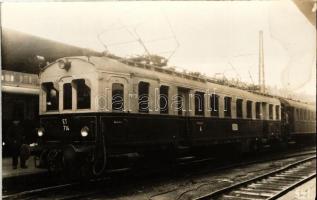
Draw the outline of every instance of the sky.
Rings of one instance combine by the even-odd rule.
[[[291,1],[259,1],[175,2],[162,1],[158,2],[112,2],[70,3],[3,3],[1,7],[1,14],[2,26],[8,28],[57,41],[86,48],[102,51],[106,50],[120,56],[131,56],[143,54],[147,51],[152,54],[158,54],[169,58],[169,66],[175,66],[182,70],[197,71],[212,77],[237,78],[244,82],[253,83],[258,83],[259,47],[259,31],[262,30],[264,34],[264,59],[266,84],[274,87],[285,88],[294,92],[315,95],[316,89],[316,30]]]

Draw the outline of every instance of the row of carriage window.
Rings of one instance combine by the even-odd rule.
[[[91,91],[90,87],[86,84],[84,79],[76,79],[78,80],[74,80],[70,83],[67,83],[63,84],[63,109],[66,110],[71,110],[73,106],[73,99],[72,101],[73,91],[76,95],[76,101],[77,109],[89,109],[91,105]],[[59,91],[55,88],[53,83],[51,82],[41,84],[43,89],[46,93],[46,110],[49,111],[53,111],[58,110],[59,95]]]
[[[73,106],[73,94],[75,91],[76,99],[76,105],[77,109],[89,109],[91,105],[91,94],[90,87],[86,84],[84,79],[78,79],[71,82],[63,84],[63,110],[71,110]],[[51,111],[58,110],[58,106],[59,92],[54,87],[53,83],[49,82],[50,83],[43,83],[43,88],[46,92],[46,110]],[[149,83],[145,82],[140,82],[138,85],[138,111],[141,113],[149,113]],[[120,83],[112,83],[112,107],[113,111],[124,111],[124,85]],[[169,100],[168,96],[169,90],[169,86],[161,85],[159,91],[160,96],[159,101],[161,114],[169,114]],[[195,98],[195,115],[200,116],[204,116],[205,112],[205,99],[204,97],[205,93],[201,92],[196,92],[194,96]],[[210,113],[212,117],[219,117],[219,96],[213,93],[210,97]],[[232,117],[231,109],[232,105],[232,98],[226,96],[224,99],[224,117]],[[237,118],[243,118],[243,99],[236,99],[236,114]],[[178,95],[176,108],[178,111],[178,115],[182,115],[184,108],[184,95]],[[246,118],[253,118],[252,106],[254,105],[252,101],[246,100]],[[263,103],[259,102],[255,102],[255,119],[261,119],[261,106]],[[268,115],[269,119],[273,119],[273,105],[269,103],[269,110]],[[280,108],[279,105],[275,105],[275,119],[280,119],[279,112]]]
[[[316,120],[316,116],[315,112],[303,109],[295,109],[295,115],[297,120]]]
[[[145,82],[140,82],[138,86],[139,104],[139,112],[143,112],[147,113],[149,112],[148,108],[149,100],[148,98],[149,94],[149,84]],[[160,88],[160,114],[168,114],[168,93],[169,87],[162,85]],[[205,102],[204,97],[205,93],[201,92],[195,92],[195,115],[202,116],[204,115],[205,106]],[[210,97],[210,108],[211,116],[215,117],[219,117],[219,96],[213,93]],[[231,111],[231,107],[232,99],[231,97],[224,97],[224,117],[232,117]],[[236,99],[236,110],[237,118],[243,118],[243,99]],[[246,103],[246,118],[252,118],[252,110],[253,102],[248,100]],[[182,102],[184,97],[182,95],[178,95],[177,98],[178,105],[177,106],[179,116],[183,114],[182,106]],[[256,119],[261,119],[261,103],[256,101],[255,106],[255,115]],[[280,106],[275,104],[275,111],[276,115],[275,119],[280,119]],[[269,103],[269,119],[273,119],[273,105]],[[118,111],[122,111],[123,107],[123,100],[120,107],[112,107]],[[124,95],[123,94],[123,85],[119,84],[122,91],[120,94]],[[118,84],[114,83],[112,88],[118,88],[113,86]],[[120,98],[123,99],[123,96]]]

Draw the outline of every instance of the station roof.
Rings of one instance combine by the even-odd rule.
[[[45,58],[45,61],[52,62],[59,58],[63,57],[74,56],[82,56],[91,55],[100,56],[102,53],[87,49],[86,49],[58,42],[35,36],[20,32],[10,29],[2,28],[2,41],[1,45],[2,59],[2,69],[6,70],[29,73],[37,74],[39,71],[39,62],[36,58],[36,56],[41,56]]]

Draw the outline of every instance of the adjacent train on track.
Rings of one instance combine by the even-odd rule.
[[[212,80],[196,74],[179,72],[173,69],[106,57],[66,57],[49,64],[40,73],[40,126],[37,131],[39,138],[39,144],[37,154],[40,160],[39,167],[44,167],[52,170],[67,170],[91,176],[98,176],[103,174],[110,168],[114,168],[116,164],[146,158],[173,160],[190,158],[209,151],[215,146],[230,145],[233,151],[249,152],[267,146],[286,143],[292,140],[315,140],[316,126],[315,105],[244,90],[219,84]]]

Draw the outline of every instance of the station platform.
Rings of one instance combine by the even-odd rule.
[[[35,166],[34,157],[31,156],[26,162],[26,164],[28,167],[27,169],[23,169],[20,167],[20,163],[19,164],[17,168],[18,169],[13,169],[12,166],[12,159],[11,157],[5,158],[2,159],[2,179],[13,178],[15,177],[26,176],[34,174],[44,173],[48,170],[36,168]],[[20,160],[18,161],[20,162]]]

